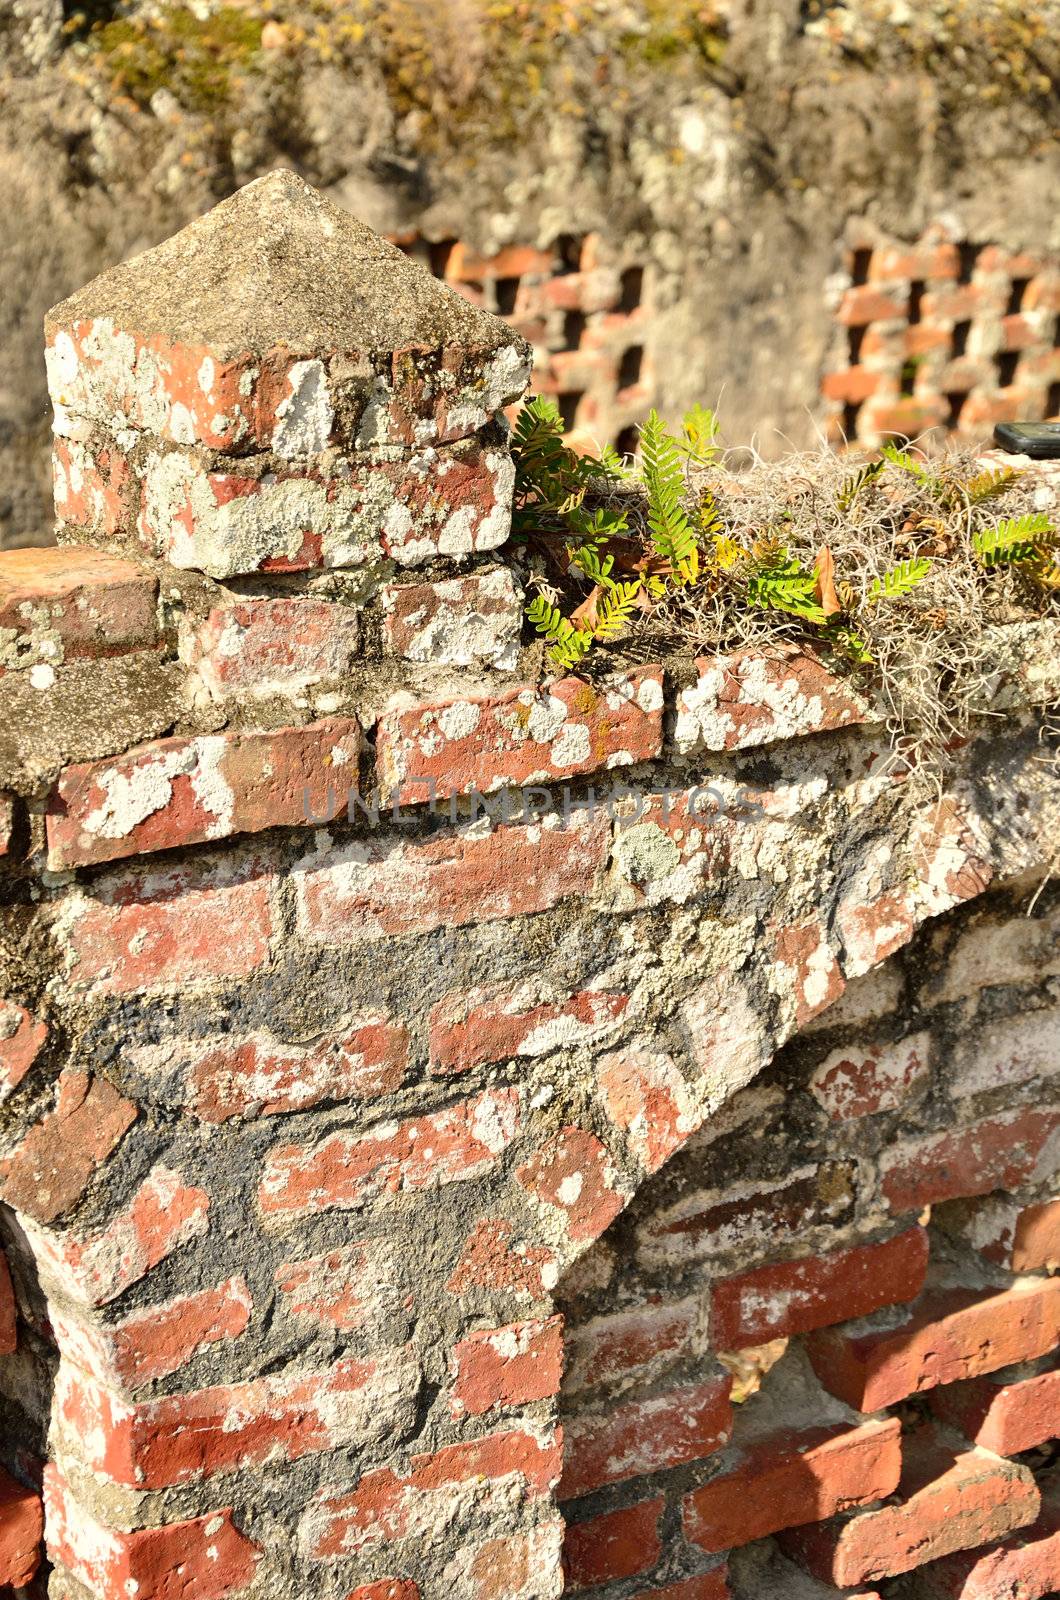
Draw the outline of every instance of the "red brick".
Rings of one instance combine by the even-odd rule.
[[[623,1207],[626,1198],[616,1190],[609,1151],[593,1134],[571,1125],[553,1137],[526,1163],[517,1169],[516,1178],[535,1198],[562,1213],[571,1242],[587,1241],[599,1237]]]
[[[442,1572],[443,1591],[471,1600],[536,1600],[544,1593],[558,1593],[556,1586],[560,1578],[560,1557],[563,1534],[562,1520],[554,1518],[527,1532],[519,1532],[489,1539],[481,1543],[459,1542],[456,1553]]]
[[[649,1172],[655,1172],[680,1147],[699,1124],[694,1095],[670,1055],[633,1046],[598,1058],[595,1069],[599,1092],[611,1121],[625,1132],[638,1158]]]
[[[244,1278],[232,1278],[215,1288],[182,1296],[104,1327],[83,1326],[69,1317],[57,1303],[50,1315],[63,1356],[83,1363],[100,1381],[124,1390],[134,1390],[177,1371],[195,1355],[212,1344],[235,1340],[246,1330],[252,1309],[252,1300]]]
[[[424,932],[440,926],[460,926],[547,910],[569,895],[589,895],[610,846],[610,826],[603,814],[587,824],[575,820],[570,827],[498,825],[486,833],[464,829],[441,832],[421,843],[367,841],[330,852],[326,858],[308,858],[297,875],[300,931],[313,943],[332,944]]]
[[[301,596],[277,598],[252,598],[213,608],[195,635],[183,644],[182,653],[214,694],[249,696],[285,693],[317,682],[341,679],[349,671],[358,651],[359,617],[350,606]]]
[[[574,1499],[609,1484],[666,1470],[710,1456],[728,1441],[732,1426],[731,1380],[727,1375],[641,1399],[609,1403],[606,1414],[578,1413],[566,1416],[564,1470],[559,1492],[561,1499]]]
[[[1038,1518],[1040,1495],[1030,1470],[976,1448],[964,1452],[941,1441],[926,1427],[908,1437],[903,1444],[903,1465],[898,1504],[788,1531],[781,1536],[782,1547],[816,1576],[841,1588],[907,1572],[954,1552],[999,1540]]]
[[[491,1171],[519,1129],[519,1096],[514,1088],[485,1092],[445,1110],[397,1124],[387,1123],[363,1136],[338,1133],[316,1145],[290,1145],[277,1148],[268,1155],[259,1191],[259,1204],[264,1215],[307,1216],[334,1208],[357,1208],[380,1194],[422,1190],[473,1179]]]
[[[56,436],[52,443],[52,482],[56,517],[62,522],[89,530],[99,541],[108,540],[126,533],[135,513],[137,487],[128,456],[106,432],[75,439]]]
[[[922,1086],[928,1076],[931,1038],[928,1033],[918,1033],[893,1043],[882,1042],[866,1047],[842,1047],[831,1052],[816,1070],[809,1082],[810,1093],[833,1120],[843,1121],[898,1109]]]
[[[25,1008],[13,1002],[0,1001],[0,1104],[16,1089],[35,1063],[46,1041],[48,1030],[44,1023],[37,1022]]]
[[[0,552],[0,629],[14,629],[20,642],[18,648],[35,661],[57,666],[62,660],[108,656],[150,647],[157,642],[156,577],[127,560],[79,546],[20,549]]]
[[[1040,335],[1025,315],[1018,314],[1002,316],[1001,324],[1002,348],[1006,351],[1021,351],[1032,347],[1039,342]]]
[[[825,398],[838,402],[857,405],[876,393],[882,383],[882,373],[859,365],[827,374],[822,381],[822,393]]]
[[[63,1296],[95,1308],[118,1297],[177,1249],[208,1230],[209,1197],[203,1190],[187,1186],[179,1173],[160,1166],[155,1168],[135,1193],[130,1203],[104,1226],[80,1241],[68,1234],[57,1236],[24,1222],[40,1273],[61,1289]]]
[[[0,857],[10,854],[14,847],[15,815],[16,800],[14,795],[6,791],[0,790]]]
[[[530,1432],[513,1430],[445,1447],[436,1452],[413,1455],[405,1473],[386,1467],[363,1474],[354,1492],[337,1496],[325,1491],[307,1508],[300,1538],[317,1561],[350,1556],[379,1543],[390,1543],[426,1525],[451,1502],[455,1490],[475,1485],[478,1500],[494,1498],[498,1507],[507,1507],[514,1489],[533,1500],[548,1495],[558,1479],[563,1451],[559,1437],[540,1439]]]
[[[296,1261],[282,1263],[275,1271],[274,1278],[291,1314],[324,1328],[350,1332],[393,1317],[399,1309],[408,1310],[408,1303],[400,1307],[399,1292],[393,1282],[385,1242],[378,1239],[368,1239],[340,1246],[330,1252]]]
[[[409,1037],[407,1027],[379,1013],[351,1019],[341,1035],[324,1038],[307,1047],[285,1045],[267,1035],[253,1035],[241,1040],[219,1039],[206,1046],[157,1047],[168,1061],[186,1049],[189,1057],[184,1068],[184,1092],[195,1115],[208,1122],[220,1123],[239,1117],[269,1116],[309,1108],[324,1099],[335,1101],[373,1099],[397,1092],[404,1080],[409,1060]],[[143,1051],[148,1066],[155,1047]]]
[[[483,1218],[477,1223],[466,1241],[460,1258],[446,1285],[450,1293],[464,1295],[478,1289],[491,1293],[509,1293],[535,1298],[556,1285],[558,1272],[555,1255],[545,1247],[522,1240],[513,1242],[514,1227],[511,1222],[502,1218]]]
[[[1043,1509],[1038,1521],[991,1549],[968,1551],[946,1557],[919,1570],[917,1578],[923,1600],[1047,1600],[1060,1590],[1060,1496],[1054,1486],[1050,1492],[1043,1486]]]
[[[412,1580],[392,1579],[384,1579],[377,1582],[359,1586],[348,1596],[346,1600],[420,1600],[420,1589]]]
[[[1016,1222],[1014,1239],[1008,1264],[1014,1272],[1028,1272],[1060,1269],[1060,1199],[1024,1208],[1020,1213]]]
[[[875,249],[872,254],[869,276],[872,283],[886,283],[907,280],[923,280],[956,278],[959,267],[958,251],[953,243],[924,241],[912,247],[888,246]]]
[[[1016,1455],[1046,1443],[1054,1437],[1060,1417],[1060,1368],[1053,1366],[1034,1375],[1005,1380],[1004,1374],[988,1375],[935,1389],[930,1396],[931,1409],[935,1416],[958,1429],[971,1441],[1000,1455]]]
[[[598,1040],[616,1028],[629,1003],[629,995],[604,991],[580,991],[559,1002],[528,1005],[526,990],[502,991],[475,990],[448,995],[431,1009],[429,1021],[430,1071],[437,1073],[454,1074],[478,1065],[525,1057],[534,1057]]]
[[[684,1497],[683,1521],[685,1537],[709,1553],[738,1547],[789,1528],[823,1520],[848,1509],[889,1497],[898,1485],[902,1461],[899,1421],[869,1421],[856,1428],[841,1424],[804,1431],[778,1433],[738,1453],[734,1467]]]
[[[259,1548],[234,1526],[230,1507],[191,1520],[129,1533],[103,1525],[75,1500],[56,1468],[46,1468],[49,1556],[94,1594],[105,1596],[135,1595],[136,1600],[217,1600],[248,1587],[258,1566]]]
[[[333,718],[307,726],[165,739],[146,744],[118,758],[66,767],[51,798],[47,817],[48,863],[53,871],[280,826],[306,826],[324,805],[328,785],[346,792],[357,789],[361,733],[355,719]]]
[[[6,1256],[0,1248],[0,1356],[14,1354],[17,1348],[17,1310],[11,1277]]]
[[[482,256],[466,243],[458,240],[450,252],[445,272],[446,281],[480,283],[489,278],[519,278],[530,275],[548,278],[552,276],[554,269],[553,252],[524,245],[511,245],[503,248],[494,256]]]
[[[554,1316],[545,1320],[529,1320],[491,1329],[479,1329],[455,1344],[453,1352],[454,1379],[451,1392],[450,1407],[453,1416],[482,1415],[498,1407],[508,1407],[550,1398],[558,1393],[563,1371],[563,1316]]]
[[[348,1596],[346,1600],[420,1600],[420,1589],[412,1580],[392,1579],[384,1579],[377,1582],[359,1586]]]
[[[456,794],[489,793],[506,786],[553,782],[570,776],[647,761],[660,753],[662,739],[663,669],[650,667],[611,677],[595,687],[574,676],[541,687],[522,685],[495,696],[479,695],[436,701],[386,712],[379,721],[376,745],[380,784],[387,801],[410,805]]]
[[[219,866],[211,861],[194,862],[144,874],[132,874],[95,886],[74,909],[65,937],[73,965],[71,982],[90,984],[101,992],[126,993],[155,988],[180,989],[189,983],[247,976],[267,960],[272,922],[268,895],[269,879],[259,861],[252,859]]]
[[[731,1600],[731,1591],[728,1584],[726,1568],[716,1568],[711,1571],[670,1584],[658,1589],[638,1590],[630,1600]]]
[[[771,929],[775,951],[771,974],[774,990],[793,1008],[795,1025],[800,1030],[841,998],[846,986],[838,961],[830,946],[827,931],[815,916],[804,922]]]
[[[879,1159],[882,1192],[892,1212],[912,1211],[947,1200],[984,1194],[994,1189],[1016,1189],[1036,1177],[1037,1166],[1051,1136],[1060,1126],[1060,1110],[1027,1108],[982,1119],[966,1127],[898,1145]]]
[[[385,641],[388,652],[411,661],[460,666],[489,665],[506,671],[516,668],[522,622],[522,603],[509,568],[499,567],[486,572],[429,582],[386,586],[381,592]]]
[[[314,1453],[367,1444],[410,1422],[418,1388],[418,1365],[407,1350],[387,1350],[370,1360],[345,1359],[324,1372],[283,1373],[240,1383],[131,1403],[69,1363],[61,1363],[56,1383],[54,1415],[59,1434],[58,1451],[84,1468],[139,1491],[160,1489],[235,1470],[257,1467],[268,1461],[296,1461]]]
[[[66,1069],[58,1080],[55,1108],[31,1128],[13,1154],[0,1163],[0,1197],[13,1208],[42,1223],[50,1223],[71,1209],[85,1192],[98,1168],[105,1162],[139,1114],[136,1106],[120,1096],[106,1079]]]
[[[917,924],[909,893],[904,891],[887,891],[868,903],[861,895],[840,901],[835,920],[844,946],[843,969],[848,980],[862,975],[892,955],[912,938]]]
[[[928,1237],[923,1229],[913,1228],[893,1239],[820,1256],[768,1266],[714,1284],[711,1305],[713,1346],[718,1349],[732,1351],[866,1315],[888,1305],[914,1299],[923,1287],[928,1259]]]
[[[872,322],[901,319],[906,316],[907,294],[899,290],[889,295],[869,284],[850,287],[844,294],[837,313],[837,321],[846,326],[864,326]]]
[[[666,1501],[659,1497],[567,1527],[564,1545],[564,1566],[567,1590],[573,1591],[642,1573],[654,1566],[661,1553],[659,1524]]]
[[[0,1467],[0,1587],[10,1586],[16,1589],[28,1585],[36,1574],[40,1563],[44,1518],[40,1495],[12,1478]]]
[[[904,349],[907,355],[915,357],[927,355],[935,351],[944,351],[948,353],[952,345],[952,334],[948,327],[919,324],[908,327],[904,332]]]
[[[674,738],[678,753],[687,754],[702,750],[729,750],[758,747],[783,740],[841,728],[863,721],[869,707],[844,680],[836,678],[810,649],[790,645],[766,654],[760,649],[696,658],[697,683],[677,693]]]
[[[564,1379],[564,1392],[574,1392],[643,1376],[655,1369],[664,1367],[691,1350],[702,1317],[698,1298],[693,1297],[674,1303],[653,1303],[608,1314],[567,1330],[567,1368]]]
[[[1003,1292],[962,1289],[929,1290],[909,1311],[904,1320],[881,1331],[831,1328],[814,1333],[806,1343],[816,1374],[830,1391],[862,1411],[874,1411],[941,1384],[949,1384],[1047,1354],[1060,1339],[1060,1280],[1023,1283]]]
[[[930,395],[897,399],[889,404],[869,401],[863,414],[868,431],[878,434],[891,434],[913,438],[926,430],[942,424],[949,407],[944,399]]]
[[[982,284],[950,284],[935,290],[930,290],[923,296],[922,311],[925,320],[932,321],[939,319],[956,323],[975,319],[981,311],[990,309],[992,297],[985,292]]]

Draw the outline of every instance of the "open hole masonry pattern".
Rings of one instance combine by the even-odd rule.
[[[31,1600],[552,1600],[564,1591],[598,1600],[1045,1600],[1060,1584],[1057,1476],[1060,900],[1042,881],[1060,835],[1060,801],[1048,715],[1060,696],[1056,618],[1013,625],[984,721],[940,793],[897,778],[877,708],[806,649],[652,662],[590,682],[536,677],[520,644],[521,595],[503,556],[513,482],[498,415],[529,383],[530,349],[508,327],[428,278],[289,174],[273,174],[54,310],[47,329],[56,432],[57,549],[0,553],[0,1583]],[[1055,510],[1058,475],[1041,468],[1037,497]]]
[[[996,422],[1060,417],[1060,260],[1041,253],[1014,252],[997,245],[960,240],[939,223],[914,243],[881,237],[865,224],[852,224],[839,272],[827,291],[836,302],[836,329],[821,386],[822,424],[831,443],[874,447],[893,438],[926,436],[934,443],[947,436],[965,445],[989,437]],[[414,234],[394,237],[402,249],[474,303],[505,318],[534,348],[533,390],[555,398],[570,437],[612,444],[624,453],[636,449],[637,428],[657,398],[651,351],[651,274],[640,262],[616,260],[598,235],[560,237],[547,249],[512,244],[494,256],[482,256],[458,240],[427,241]]]

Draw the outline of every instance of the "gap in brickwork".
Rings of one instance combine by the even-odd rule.
[[[1060,304],[1060,257],[1008,251],[990,243],[953,239],[937,226],[913,243],[879,240],[870,245],[861,240],[846,253],[832,354],[822,384],[827,435],[835,442],[874,448],[888,440],[910,437],[936,447],[948,439],[967,446],[988,439],[997,421],[1038,420],[1056,413],[1060,391],[1060,350],[1056,314]]]

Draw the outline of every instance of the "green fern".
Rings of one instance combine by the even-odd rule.
[[[720,452],[718,447],[719,427],[716,415],[713,410],[697,404],[685,414],[682,420],[682,437],[677,447],[689,465],[707,465],[715,460]]]
[[[610,591],[601,597],[597,610],[597,619],[593,631],[594,638],[608,642],[629,625],[637,608],[637,604],[641,589],[640,580],[614,584]]]
[[[1020,517],[1001,520],[992,528],[974,533],[973,540],[975,551],[984,566],[989,569],[997,567],[1040,561],[1044,551],[1052,547],[1055,538],[1047,515],[1043,513],[1029,513]]]
[[[670,436],[657,412],[653,408],[641,431],[644,482],[648,499],[648,523],[655,553],[670,566],[675,581],[680,587],[693,583],[698,575],[699,555],[696,534],[681,503],[685,486],[677,442]]]
[[[878,478],[886,466],[886,461],[881,458],[873,462],[869,463],[845,480],[837,497],[837,507],[844,511],[849,510],[863,489]]]
[[[591,631],[577,628],[554,606],[542,596],[536,596],[526,608],[527,618],[539,633],[547,639],[552,647],[550,655],[556,665],[569,670],[575,667],[584,659],[592,645],[593,636]]]
[[[1014,483],[1022,475],[1014,469],[1009,467],[1003,467],[993,471],[986,470],[969,481],[965,487],[966,496],[972,505],[977,505],[997,496]]]
[[[579,569],[592,583],[608,588],[613,587],[611,575],[614,564],[614,557],[605,551],[605,541],[588,541],[577,547],[568,547],[571,563]]]
[[[817,578],[815,573],[806,571],[797,560],[789,555],[786,549],[782,548],[771,555],[748,580],[747,595],[749,602],[760,609],[783,611],[822,626],[827,623],[827,616],[817,597]]]
[[[883,599],[897,599],[909,593],[921,583],[932,568],[932,560],[925,558],[914,558],[901,563],[885,573],[882,578],[875,579],[868,590],[867,599],[871,605]]]

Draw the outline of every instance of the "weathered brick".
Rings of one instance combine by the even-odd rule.
[[[42,1223],[50,1223],[71,1209],[85,1192],[98,1168],[105,1162],[139,1114],[135,1105],[120,1096],[106,1079],[66,1069],[57,1082],[55,1106],[25,1136],[12,1154],[0,1163],[0,1195],[8,1205]]]
[[[0,1000],[0,1104],[10,1096],[30,1071],[42,1050],[48,1035],[47,1025],[34,1019],[27,1009],[13,1002]]]
[[[479,1289],[489,1293],[507,1293],[534,1298],[554,1287],[558,1278],[558,1267],[555,1253],[539,1244],[514,1239],[515,1230],[511,1222],[503,1218],[483,1218],[475,1225],[466,1241],[459,1260],[447,1283],[449,1293],[465,1295]]]
[[[1060,1588],[1060,1495],[1054,1482],[1048,1488],[1042,1484],[1043,1506],[1038,1520],[991,1549],[960,1552],[920,1568],[916,1577],[924,1600],[1049,1600]]]
[[[674,734],[675,749],[684,754],[705,750],[727,750],[758,747],[783,740],[836,729],[864,721],[869,712],[868,704],[844,681],[836,678],[810,650],[789,646],[768,655],[757,649],[696,659],[697,683],[677,692]]]
[[[396,1315],[399,1309],[399,1296],[393,1282],[383,1241],[371,1239],[346,1244],[320,1255],[281,1264],[275,1271],[275,1281],[292,1315],[324,1327],[349,1332]]]
[[[437,556],[460,557],[497,548],[509,536],[514,473],[510,454],[500,434],[466,439],[414,454],[396,447],[294,463],[277,457],[254,457],[249,465],[233,459],[214,460],[186,450],[158,450],[148,455],[142,467],[142,500],[136,529],[146,549],[179,568],[201,571],[217,578],[253,573],[358,566],[388,558],[404,566],[419,565]]]
[[[615,1175],[608,1150],[594,1135],[572,1125],[561,1130],[515,1172],[517,1180],[536,1199],[563,1218],[569,1239],[573,1242],[588,1241],[599,1236],[624,1206],[625,1198],[615,1187]]]
[[[930,1388],[974,1377],[1009,1365],[1035,1359],[1051,1350],[1060,1338],[1060,1282],[1021,1282],[1009,1290],[929,1289],[899,1322],[891,1315],[888,1325],[874,1330],[871,1324],[821,1329],[807,1339],[807,1348],[816,1373],[826,1388],[861,1411],[873,1411]]]
[[[476,1330],[454,1345],[450,1409],[453,1416],[482,1415],[490,1411],[550,1398],[559,1392],[563,1368],[563,1317],[514,1323],[498,1328]]]
[[[85,428],[83,437],[55,437],[52,452],[52,482],[56,516],[61,522],[87,530],[100,541],[126,533],[135,512],[138,488],[126,450],[106,430],[95,431]]]
[[[907,1572],[951,1553],[1001,1539],[1038,1518],[1041,1497],[1029,1469],[976,1448],[968,1450],[946,1444],[925,1427],[905,1440],[898,1504],[874,1510],[863,1510],[832,1522],[815,1523],[781,1534],[781,1547],[818,1577],[841,1586],[860,1584]]]
[[[458,1073],[474,1066],[523,1057],[534,1057],[601,1040],[617,1027],[629,1003],[628,994],[585,990],[560,1001],[534,1004],[527,988],[499,992],[477,988],[447,996],[432,1008],[429,1020],[430,1071],[445,1074]]]
[[[909,891],[886,891],[870,902],[860,893],[840,901],[835,921],[843,942],[844,951],[843,970],[848,979],[861,976],[909,942],[915,932],[917,923]]]
[[[461,926],[494,919],[528,915],[552,907],[568,895],[589,895],[609,845],[608,818],[600,815],[589,823],[575,816],[570,827],[499,825],[485,831],[481,823],[437,834],[422,842],[362,841],[303,860],[295,875],[301,931],[314,943],[333,944],[425,932],[439,926]]]
[[[837,320],[847,326],[864,326],[872,322],[893,320],[905,317],[908,296],[906,292],[896,289],[889,295],[871,284],[852,286],[844,294],[837,313]]]
[[[737,1453],[733,1467],[683,1498],[684,1536],[710,1554],[737,1547],[805,1523],[822,1521],[842,1511],[889,1497],[897,1487],[901,1470],[900,1425],[896,1419],[868,1422],[856,1427],[839,1424],[808,1430],[779,1432]]]
[[[48,1530],[48,1554],[91,1592],[103,1596],[135,1596],[137,1600],[217,1600],[246,1588],[256,1572],[260,1549],[234,1526],[230,1507],[194,1519],[130,1533],[106,1526],[79,1504],[55,1467],[48,1467],[45,1477]]]
[[[826,929],[815,916],[804,922],[776,928],[772,932],[775,955],[770,971],[771,985],[787,1008],[793,1009],[796,1028],[800,1030],[841,998],[846,986],[836,955],[831,948]]]
[[[483,256],[463,241],[458,241],[450,252],[445,271],[446,281],[480,283],[489,278],[519,278],[530,275],[551,278],[554,271],[553,251],[522,245],[509,245],[492,256]]]
[[[866,1047],[841,1047],[831,1052],[815,1071],[809,1082],[810,1093],[833,1120],[844,1121],[900,1108],[924,1085],[930,1070],[930,1034],[921,1032],[892,1043],[884,1042]]]
[[[380,784],[387,801],[410,805],[456,794],[489,793],[506,786],[537,784],[649,760],[659,753],[662,740],[662,668],[650,667],[611,677],[595,687],[574,676],[542,687],[522,686],[499,694],[451,698],[388,711],[379,720],[376,745]]]
[[[447,1519],[461,1514],[461,1501],[469,1498],[480,1508],[508,1506],[513,1489],[532,1499],[547,1495],[558,1480],[563,1455],[560,1438],[514,1430],[412,1456],[406,1473],[387,1467],[363,1474],[353,1493],[337,1495],[326,1490],[307,1508],[299,1532],[299,1543],[314,1560],[337,1559],[423,1531],[436,1535]]]
[[[539,1600],[541,1594],[558,1594],[563,1526],[561,1519],[554,1518],[527,1532],[516,1532],[474,1543],[460,1542],[454,1555],[440,1574],[443,1593],[465,1596],[470,1600]]]
[[[404,1081],[409,1059],[409,1035],[405,1025],[379,1013],[348,1018],[341,1032],[324,1036],[309,1046],[289,1045],[262,1033],[244,1037],[220,1036],[202,1040],[183,1040],[129,1048],[126,1059],[130,1083],[165,1084],[169,1103],[185,1105],[201,1120],[213,1123],[305,1110],[325,1099],[335,1101],[374,1099],[396,1092]]]
[[[16,799],[14,795],[0,789],[0,858],[10,854],[14,847],[14,841],[16,821]]]
[[[699,1349],[701,1323],[705,1320],[697,1296],[674,1302],[650,1302],[636,1308],[609,1313],[582,1324],[576,1324],[567,1331],[566,1368],[563,1387],[566,1394],[617,1383],[628,1384],[632,1378],[642,1379]]]
[[[0,673],[6,667],[57,666],[66,660],[114,655],[151,647],[157,640],[156,604],[157,578],[128,560],[80,547],[54,547],[0,551]]]
[[[384,1579],[373,1583],[359,1586],[348,1596],[346,1600],[420,1600],[420,1589],[412,1580],[396,1579]]]
[[[912,247],[902,246],[883,246],[873,250],[869,274],[870,282],[875,284],[900,282],[904,280],[956,279],[959,266],[958,250],[953,243],[925,240]]]
[[[567,1527],[564,1545],[564,1567],[567,1590],[575,1591],[646,1572],[655,1565],[661,1552],[659,1525],[666,1501],[659,1497],[620,1510],[607,1513]]]
[[[635,1045],[598,1058],[595,1069],[599,1092],[611,1121],[625,1132],[636,1154],[649,1172],[655,1172],[680,1147],[699,1124],[694,1095],[672,1058],[667,1054]]]
[[[235,1340],[246,1330],[254,1304],[244,1278],[234,1277],[214,1288],[177,1297],[105,1326],[79,1323],[57,1304],[50,1315],[64,1357],[78,1361],[100,1381],[125,1391],[133,1391],[179,1370],[195,1355],[212,1344]]]
[[[276,1460],[295,1461],[312,1454],[352,1446],[360,1448],[404,1430],[413,1420],[419,1385],[417,1362],[409,1349],[384,1350],[371,1360],[345,1359],[325,1371],[286,1373],[132,1404],[69,1363],[60,1365],[55,1392],[57,1455],[119,1484],[143,1490],[164,1488]]]
[[[564,1469],[559,1491],[560,1499],[574,1499],[609,1484],[673,1468],[709,1457],[727,1443],[732,1426],[731,1379],[724,1374],[703,1382],[636,1399],[609,1403],[606,1413],[576,1413],[566,1416]]]
[[[248,598],[213,608],[198,629],[181,638],[181,653],[215,696],[265,696],[288,693],[316,683],[338,681],[347,675],[358,652],[359,622],[357,611],[340,603],[302,596],[277,598]]]
[[[1002,921],[992,920],[977,921],[963,930],[947,951],[945,963],[937,978],[930,982],[928,992],[933,1001],[948,1002],[976,994],[982,987],[998,985],[1036,985],[1044,975],[1060,973],[1059,922],[1048,918],[1038,919],[1025,916]]]
[[[17,1309],[10,1271],[6,1256],[0,1248],[0,1356],[13,1354],[17,1348]]]
[[[928,1262],[928,1242],[925,1230],[915,1227],[893,1239],[810,1258],[763,1267],[714,1284],[711,1301],[712,1335],[716,1349],[736,1350],[865,1315],[889,1305],[914,1299],[923,1286]]]
[[[479,1177],[492,1169],[519,1129],[519,1098],[516,1089],[488,1091],[442,1111],[400,1123],[385,1123],[363,1136],[338,1133],[316,1145],[288,1145],[272,1150],[266,1160],[258,1196],[264,1216],[309,1216],[329,1209],[357,1209],[383,1195],[434,1188]]]
[[[880,1178],[883,1195],[892,1212],[912,1211],[947,1200],[984,1194],[996,1188],[1013,1190],[1034,1179],[1051,1138],[1060,1126],[1060,1110],[1026,1108],[985,1118],[962,1128],[900,1144],[880,1157]]]
[[[71,962],[71,982],[115,994],[155,988],[179,989],[191,983],[248,975],[268,959],[272,919],[268,896],[269,878],[258,858],[221,863],[206,861],[183,863],[172,868],[122,874],[95,884],[70,906],[68,919],[61,931]]]
[[[822,381],[821,392],[825,398],[841,403],[859,405],[878,391],[883,381],[883,374],[866,366],[856,365],[845,369],[826,374]]]
[[[181,1246],[208,1232],[209,1196],[201,1189],[186,1185],[180,1173],[158,1165],[134,1194],[127,1207],[117,1213],[105,1226],[80,1240],[68,1233],[56,1234],[23,1220],[40,1274],[61,1290],[63,1296],[89,1307],[98,1307],[118,1297]]]
[[[16,1481],[0,1467],[0,1588],[7,1586],[17,1589],[30,1584],[40,1564],[44,1522],[43,1508],[40,1494]]]
[[[971,1441],[1002,1456],[1015,1455],[1042,1445],[1054,1437],[1060,1412],[1060,1368],[1051,1354],[1038,1372],[1022,1367],[936,1388],[929,1397],[934,1416],[960,1430]]]
[[[49,867],[54,870],[187,845],[277,826],[307,826],[329,784],[356,791],[361,738],[359,723],[349,718],[333,718],[303,727],[163,739],[140,747],[121,757],[66,767],[50,800],[47,826]]]
[[[1060,1268],[1060,1201],[1048,1201],[1025,1207],[1007,1195],[994,1194],[976,1199],[954,1203],[939,1212],[935,1218],[948,1233],[975,1249],[988,1260],[1013,1272],[1034,1272]]]
[[[710,1571],[658,1588],[638,1590],[630,1600],[731,1600],[732,1593],[729,1587],[725,1568],[715,1568]]]
[[[959,1041],[947,1066],[946,1082],[950,1093],[957,1099],[1036,1081],[1046,1081],[1060,1074],[1060,1005],[1039,1010],[1030,1010],[975,1029],[974,1033]]]
[[[500,670],[515,670],[522,624],[522,599],[509,568],[499,567],[484,573],[446,579],[435,582],[386,586],[381,592],[385,642],[389,653],[411,661],[454,666],[491,666]]]
[[[115,419],[177,444],[305,457],[335,444],[415,443],[419,448],[468,435],[521,396],[528,380],[530,351],[510,330],[458,301],[377,236],[288,171],[276,171],[249,185],[162,245],[112,269],[50,312],[46,324],[48,382],[60,436],[78,431],[83,417],[112,428]],[[232,285],[231,239],[243,242],[238,292]],[[334,282],[356,282],[357,293],[349,304],[336,301]],[[189,297],[159,295],[158,285],[196,285]]]
[[[843,1223],[853,1216],[856,1170],[851,1161],[826,1161],[815,1167],[801,1168],[779,1182],[749,1181],[711,1192],[693,1191],[677,1202],[642,1221],[638,1230],[638,1257],[647,1264],[667,1264],[675,1268],[688,1261],[745,1253],[749,1239],[754,1241],[756,1254],[782,1253],[782,1247],[811,1229]]]

